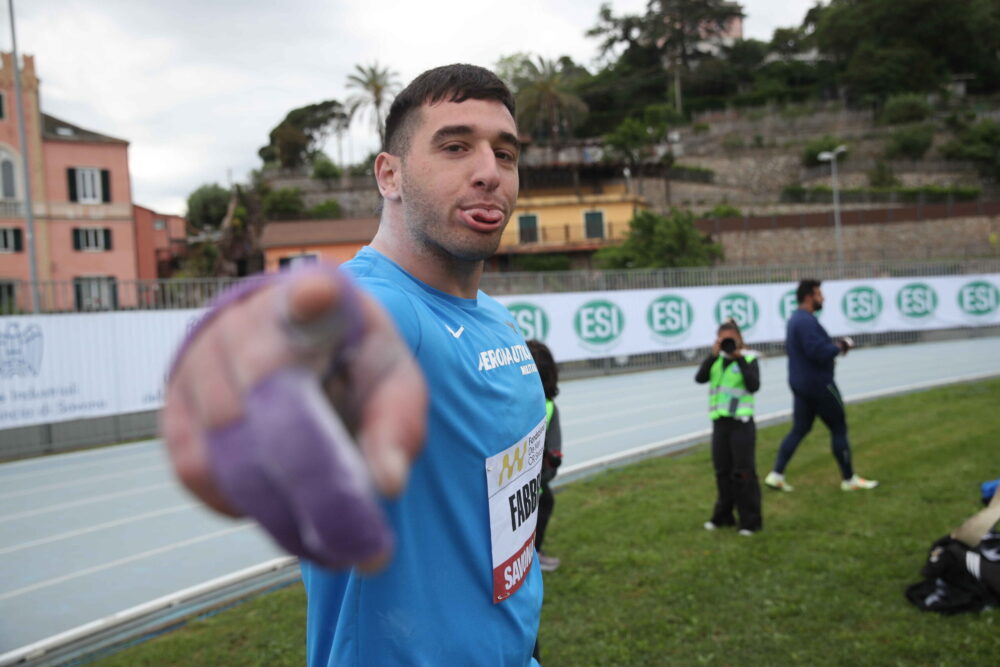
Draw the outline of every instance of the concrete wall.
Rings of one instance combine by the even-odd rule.
[[[872,261],[888,259],[958,258],[991,255],[1000,256],[1000,215],[977,216],[894,223],[842,225],[842,236],[845,261]],[[790,227],[767,229],[722,231],[712,237],[723,245],[726,265],[761,265],[836,261],[835,229],[831,223],[828,227],[805,226],[800,228]]]

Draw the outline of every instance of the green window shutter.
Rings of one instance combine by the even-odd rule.
[[[77,185],[77,178],[76,169],[72,168],[67,168],[68,198],[70,202],[78,202]]]
[[[111,197],[110,170],[105,169],[100,170],[101,177],[102,201],[105,203],[111,203]]]

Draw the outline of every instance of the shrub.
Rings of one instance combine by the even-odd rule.
[[[890,97],[884,106],[880,117],[882,122],[889,125],[907,123],[922,122],[931,116],[931,108],[924,96],[914,93],[907,93]]]
[[[313,168],[312,175],[315,179],[328,182],[339,178],[342,172],[325,154],[320,153],[313,162]]]
[[[342,217],[342,209],[338,201],[333,198],[315,205],[308,212],[308,217],[315,219],[336,219]]]
[[[830,135],[825,135],[807,143],[801,157],[802,163],[806,166],[817,166],[824,163],[817,158],[819,154],[826,151],[832,151],[844,142],[838,138]],[[840,155],[839,160],[843,160],[848,153],[845,152]]]
[[[562,254],[526,254],[524,255],[515,255],[512,261],[513,269],[517,271],[535,272],[546,271],[566,271],[570,270],[571,266],[570,258],[566,255]]]
[[[986,118],[962,131],[957,138],[947,144],[942,151],[947,158],[969,160],[975,162],[982,173],[1000,181],[1000,123]]]
[[[893,131],[886,143],[885,156],[890,159],[901,159],[921,160],[933,143],[934,127],[929,124],[900,128]]]
[[[890,165],[882,160],[878,160],[875,165],[874,169],[868,173],[868,178],[870,187],[875,188],[890,188],[900,186],[900,181],[896,177]]]
[[[692,125],[693,132],[696,134],[703,134],[708,132],[710,127],[708,123],[699,122]]]
[[[722,147],[726,150],[738,150],[745,147],[745,141],[741,136],[735,133],[730,133],[725,135],[722,141]]]
[[[743,213],[737,208],[727,203],[720,203],[710,210],[704,213],[702,217],[707,218],[717,218],[742,217]]]
[[[267,193],[263,199],[263,209],[266,218],[270,220],[284,220],[300,218],[305,211],[305,206],[301,195],[301,191],[297,188],[281,188]]]

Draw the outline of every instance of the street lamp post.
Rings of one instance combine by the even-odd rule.
[[[825,162],[830,162],[831,166],[832,185],[834,214],[835,239],[838,277],[843,277],[843,251],[839,199],[839,190],[837,174],[837,160],[839,155],[847,151],[847,147],[844,144],[836,147],[833,151],[826,151],[820,152],[817,156],[818,160]]]

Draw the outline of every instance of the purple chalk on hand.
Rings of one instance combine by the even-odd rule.
[[[340,567],[371,559],[392,547],[392,537],[358,449],[323,394],[313,374],[304,369],[285,369],[260,382],[247,397],[244,417],[236,423],[208,435],[212,467],[226,497],[242,512],[257,519],[282,547],[291,552],[330,567]]]
[[[391,549],[393,538],[359,449],[326,397],[315,374],[302,366],[285,367],[258,382],[245,397],[243,415],[234,423],[206,434],[212,472],[223,494],[238,511],[256,519],[286,551],[329,567],[342,567],[366,561]],[[330,374],[340,365],[350,363],[351,351],[363,334],[359,297],[349,278],[329,264],[248,279],[219,297],[212,308],[182,344],[172,365],[171,376],[191,341],[222,311],[266,286],[291,282],[307,272],[324,272],[337,282],[341,292],[341,305],[317,326],[303,327],[285,322],[292,343],[303,344],[324,329],[332,347]]]

